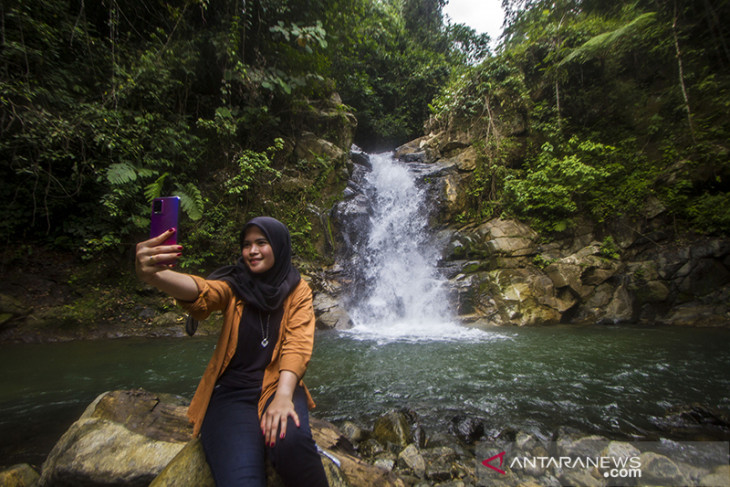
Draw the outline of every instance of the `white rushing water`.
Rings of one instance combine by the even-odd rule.
[[[448,283],[440,274],[437,267],[441,250],[434,243],[428,228],[428,206],[424,192],[416,184],[416,175],[407,165],[394,160],[392,154],[377,154],[369,156],[373,169],[365,178],[365,192],[370,196],[372,212],[370,231],[365,248],[361,250],[359,266],[367,286],[359,301],[355,302],[350,310],[355,326],[350,332],[356,338],[383,340],[439,340],[484,339],[491,335],[481,331],[464,327],[456,323],[448,304]]]

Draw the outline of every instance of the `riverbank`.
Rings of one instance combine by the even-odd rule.
[[[689,436],[666,442],[656,438],[619,438],[590,434],[562,426],[551,432],[542,432],[506,429],[495,430],[480,420],[464,415],[453,416],[438,430],[425,427],[416,411],[406,408],[383,411],[371,424],[359,425],[351,421],[343,421],[336,425],[313,416],[310,420],[315,440],[323,450],[322,460],[331,486],[442,486],[583,485],[588,486],[633,485],[639,478],[641,485],[730,486],[728,458],[729,423],[721,424],[700,406],[676,414],[671,418],[677,427],[681,421]],[[0,468],[0,480],[15,475],[29,479],[29,483],[1,485],[30,485],[37,479],[40,485],[141,486],[201,487],[213,484],[199,442],[190,440],[191,429],[185,416],[187,401],[182,397],[136,389],[103,393],[93,401],[61,437],[40,466],[22,464],[6,469]],[[269,472],[269,485],[280,485],[274,473]],[[714,425],[703,424],[701,432],[696,426],[712,418]]]
[[[185,336],[185,315],[172,299],[135,279],[132,257],[121,257],[118,260],[82,261],[70,253],[52,251],[39,247],[31,248],[22,258],[7,259],[0,268],[0,343],[54,343],[74,340],[105,340],[106,339],[141,337],[141,338],[172,338]],[[323,306],[318,310],[318,325],[325,329],[350,327],[353,324],[340,325],[350,319],[338,306],[338,293],[331,293],[333,287],[340,290],[341,284],[326,278],[323,271],[311,271],[317,276],[311,281],[316,295],[321,293],[323,300],[314,304]],[[215,335],[219,329],[220,319],[215,315],[200,324],[197,333],[199,336]],[[465,326],[489,327],[483,317],[479,319],[472,314],[464,314],[460,318]],[[730,327],[730,315],[726,322],[712,321],[712,327]],[[319,311],[328,312],[328,306],[338,310],[325,318],[319,315]],[[462,285],[456,287],[458,296],[469,290]],[[704,328],[700,319],[693,325],[683,325]],[[315,267],[307,263],[299,263],[304,269]],[[633,325],[629,322],[622,323],[629,326]]]
[[[23,255],[10,258],[6,255],[0,270],[0,343],[48,343],[78,340],[95,340],[138,337],[152,338],[184,336],[185,315],[173,299],[138,281],[134,273],[134,264],[130,255],[91,261],[82,260],[78,256],[41,247],[28,247]],[[216,317],[200,324],[198,335],[217,333],[220,324]]]

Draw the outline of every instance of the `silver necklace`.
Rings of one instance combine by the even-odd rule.
[[[269,334],[269,326],[270,314],[267,314],[266,332],[264,334],[264,328],[263,323],[260,312],[259,314],[259,318],[261,329],[262,339],[260,343],[261,343],[262,348],[266,348],[269,342],[268,338]]]

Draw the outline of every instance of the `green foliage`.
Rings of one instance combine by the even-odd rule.
[[[608,235],[610,236],[605,237],[600,247],[599,252],[602,256],[606,258],[615,260],[620,258],[620,249],[616,243],[612,236]]]
[[[728,162],[730,126],[727,118],[730,56],[724,47],[730,40],[719,19],[730,14],[727,2],[709,1],[701,5],[685,0],[674,2],[590,2],[574,0],[505,0],[508,21],[499,54],[456,72],[432,103],[428,130],[460,133],[483,145],[482,156],[470,179],[468,207],[461,220],[481,220],[501,213],[526,220],[545,232],[568,230],[579,216],[600,224],[625,215],[636,219],[646,214],[645,208],[661,206],[686,229],[722,234],[730,231],[726,212],[730,173]]]
[[[270,174],[277,178],[281,174],[271,167],[271,159],[275,153],[283,148],[284,141],[280,137],[274,140],[274,145],[270,147],[264,152],[258,152],[251,150],[244,150],[236,159],[239,171],[227,180],[225,184],[228,195],[239,195],[249,189],[256,181],[261,179],[265,174]]]
[[[632,35],[638,30],[643,28],[656,19],[656,13],[652,12],[648,12],[640,15],[629,22],[611,31],[601,33],[591,38],[580,46],[575,48],[557,64],[560,66],[573,62],[584,62],[597,57],[607,57],[611,51],[616,49],[617,44],[624,41]]]
[[[329,159],[300,161],[293,155],[297,136],[311,128],[302,114],[339,94],[358,116],[357,143],[369,147],[391,147],[421,134],[423,129],[468,134],[479,155],[466,195],[468,208],[458,218],[465,223],[505,214],[525,219],[550,232],[568,228],[579,215],[601,222],[622,214],[637,216],[648,199],[658,199],[672,217],[701,232],[730,232],[728,209],[730,117],[729,35],[720,20],[730,16],[728,2],[579,1],[507,0],[506,38],[495,56],[488,51],[488,39],[463,25],[443,26],[443,0],[337,0],[236,2],[217,0],[147,3],[143,10],[132,0],[97,2],[10,1],[1,9],[2,45],[0,56],[0,172],[1,230],[6,242],[33,241],[80,250],[87,257],[126,247],[146,235],[150,200],[160,195],[179,194],[183,207],[182,238],[197,248],[186,254],[191,267],[202,268],[210,257],[231,248],[237,228],[247,218],[263,211],[291,221],[298,251],[315,255],[308,233],[317,231],[316,218],[307,209],[311,200],[323,205],[343,183],[340,170]],[[285,191],[271,183],[301,178],[309,184]]]
[[[695,200],[687,210],[689,216],[697,226],[698,230],[709,233],[726,233],[730,232],[730,193],[725,192],[716,194],[705,193]]]
[[[555,149],[550,143],[544,143],[536,159],[530,163],[524,177],[508,176],[505,182],[506,206],[508,210],[530,221],[539,228],[550,231],[563,231],[568,227],[570,218],[581,210],[591,211],[602,203],[606,196],[605,183],[611,174],[608,168],[611,155],[615,148],[587,141],[579,141],[575,136],[568,143],[562,154],[556,154]]]

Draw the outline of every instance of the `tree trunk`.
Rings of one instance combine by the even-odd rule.
[[[679,81],[684,100],[687,117],[690,133],[693,143],[697,143],[696,142],[689,99],[684,79],[682,59],[681,51],[679,43],[679,39],[677,31],[677,5],[676,0],[674,2],[674,15],[672,29],[678,66],[678,71]]]

